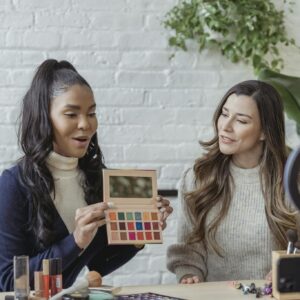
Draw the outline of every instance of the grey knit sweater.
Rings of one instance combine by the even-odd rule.
[[[233,196],[227,216],[223,220],[218,229],[216,237],[218,243],[223,250],[223,257],[219,256],[212,251],[204,252],[201,243],[192,246],[186,244],[187,236],[192,231],[193,225],[187,215],[184,198],[184,193],[195,189],[195,179],[193,170],[189,169],[182,179],[179,193],[178,224],[178,239],[177,243],[169,247],[167,253],[167,268],[176,275],[179,281],[184,275],[191,274],[199,276],[202,281],[216,281],[239,280],[263,279],[271,269],[271,254],[272,250],[278,250],[279,246],[276,242],[268,226],[265,214],[264,201],[259,178],[259,166],[252,169],[240,169],[231,163],[230,169],[234,182]],[[211,211],[208,216],[207,222],[211,221],[219,212],[216,206]]]

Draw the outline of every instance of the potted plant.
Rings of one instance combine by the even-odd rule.
[[[274,3],[270,0],[182,0],[167,13],[163,23],[166,28],[171,30],[171,35],[169,39],[169,45],[187,51],[187,40],[194,40],[198,46],[200,52],[205,48],[218,50],[228,59],[232,62],[236,63],[241,61],[247,64],[251,64],[258,78],[268,82],[274,86],[282,96],[284,102],[285,110],[288,116],[297,122],[297,130],[300,135],[300,78],[283,75],[279,73],[283,66],[283,60],[280,55],[278,46],[283,45],[287,46],[296,44],[294,40],[287,37],[284,22],[284,12],[276,9]]]

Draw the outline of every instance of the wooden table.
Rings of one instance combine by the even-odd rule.
[[[189,300],[247,300],[256,299],[255,294],[243,295],[243,292],[234,288],[229,282],[210,282],[206,283],[195,284],[185,285],[182,284],[178,285],[155,285],[149,286],[126,286],[122,287],[118,294],[130,294],[146,292],[151,292],[165,295],[170,296],[182,298]],[[266,281],[259,280],[253,282],[259,287],[263,287]],[[12,293],[0,293],[0,300],[4,300],[4,296]],[[241,282],[247,285],[250,285],[251,281],[243,281]],[[261,299],[270,299],[270,296],[265,296]]]
[[[243,295],[243,292],[234,288],[229,282],[210,282],[206,283],[195,284],[185,285],[182,284],[178,285],[166,285],[144,286],[126,286],[122,287],[118,294],[127,294],[134,293],[151,292],[165,295],[170,296],[177,297],[189,300],[247,300],[256,299],[255,294]],[[256,286],[263,287],[266,281],[255,281]],[[245,285],[250,285],[251,281],[242,281]],[[270,298],[270,296],[265,296],[261,298],[263,299]]]

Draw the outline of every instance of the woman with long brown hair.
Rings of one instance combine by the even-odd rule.
[[[205,281],[248,279],[263,279],[271,270],[271,251],[278,249],[285,249],[287,242],[285,234],[287,229],[296,227],[294,214],[285,203],[283,187],[283,173],[287,155],[284,121],[283,106],[279,95],[273,87],[264,82],[249,80],[235,85],[225,94],[217,108],[213,118],[215,135],[209,142],[200,142],[205,151],[204,155],[195,161],[194,167],[186,171],[182,179],[179,199],[178,242],[169,247],[167,266],[170,271],[175,273],[180,283],[195,283]]]

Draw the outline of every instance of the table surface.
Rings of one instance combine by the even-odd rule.
[[[151,292],[165,295],[175,297],[177,297],[189,300],[247,300],[256,299],[255,294],[243,295],[242,291],[235,288],[228,282],[209,282],[205,283],[184,285],[183,284],[173,285],[166,285],[132,286],[124,286],[119,290],[117,294],[131,294],[138,293]],[[253,282],[259,287],[263,287],[266,282],[261,280],[257,280]],[[4,296],[12,293],[0,293],[0,300],[4,300]],[[247,285],[250,285],[251,281],[243,281],[241,282]],[[261,298],[264,299],[270,298],[270,296],[265,296]]]
[[[230,282],[209,282],[205,283],[184,285],[183,284],[173,285],[165,285],[143,286],[125,286],[116,294],[130,294],[146,292],[150,292],[191,300],[247,300],[256,299],[255,294],[243,295],[243,291],[234,288]],[[263,287],[266,282],[261,280],[257,280],[253,282],[259,287]],[[246,285],[250,285],[252,281],[241,281]],[[270,298],[270,296],[265,296],[264,298]]]

